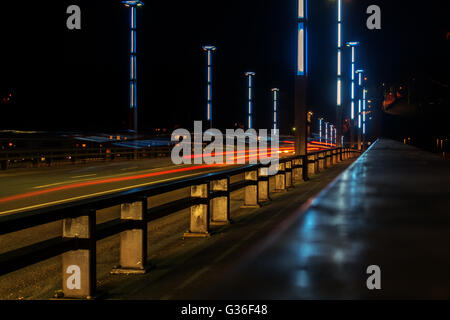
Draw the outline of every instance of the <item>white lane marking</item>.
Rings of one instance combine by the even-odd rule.
[[[76,200],[79,200],[95,196],[102,195],[118,191],[121,191],[134,188],[139,187],[155,184],[160,182],[164,182],[168,181],[181,179],[184,178],[201,174],[202,173],[195,173],[188,175],[175,177],[151,182],[135,185],[110,190],[101,192],[93,193],[86,195],[60,200],[50,202],[31,206],[14,209],[1,212],[0,211],[0,215],[33,209],[34,209],[51,205],[64,203]]]
[[[137,167],[132,167],[119,169],[122,171],[134,169],[140,168],[136,166]]]
[[[99,179],[113,178],[122,176],[126,175],[144,173],[148,173],[157,170],[165,169],[170,168],[176,168],[176,166],[170,166],[166,167],[161,167],[143,170],[139,171],[123,173],[104,176],[98,176]],[[32,189],[39,189],[47,187],[59,185],[69,183],[79,182],[92,181],[92,179],[83,179],[79,180],[69,180],[50,184],[32,187]],[[181,167],[184,168],[184,166]]]
[[[81,178],[86,177],[95,176],[98,174],[88,174],[86,175],[74,176],[70,178]]]

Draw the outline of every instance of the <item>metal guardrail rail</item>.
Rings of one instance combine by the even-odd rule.
[[[124,147],[109,147],[87,148],[82,147],[69,149],[30,150],[0,150],[0,169],[5,170],[15,164],[20,164],[27,163],[36,166],[43,164],[49,166],[53,163],[59,162],[76,163],[91,160],[101,160],[105,161],[117,159],[131,159],[154,158],[160,156],[170,156],[171,146],[154,146],[152,147],[137,149],[136,150]]]
[[[257,208],[263,202],[270,201],[268,165],[252,164],[235,168],[174,181],[129,190],[97,197],[35,210],[0,216],[0,236],[57,221],[62,219],[62,236],[40,242],[1,254],[0,255],[0,276],[53,257],[62,255],[63,296],[70,298],[88,298],[95,295],[96,285],[96,241],[120,233],[120,267],[113,269],[110,273],[144,273],[147,269],[147,224],[151,221],[166,215],[185,209],[190,208],[190,227],[183,237],[210,237],[210,223],[230,223],[230,193],[244,188],[244,207]],[[356,156],[360,151],[347,148],[336,148],[287,158],[281,158],[275,178],[275,191],[283,191],[293,186],[295,181],[308,180],[310,176],[339,162]],[[155,207],[147,208],[147,198],[190,186],[190,197],[178,200]],[[96,225],[96,211],[119,205],[121,206],[121,218]],[[230,184],[230,177],[244,173],[244,180]]]

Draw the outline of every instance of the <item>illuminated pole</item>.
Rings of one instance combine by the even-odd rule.
[[[362,98],[364,94],[364,89],[362,85],[362,80],[364,72],[364,70],[360,69],[355,71],[358,76],[358,116],[357,120],[358,144],[358,150],[362,149],[361,148],[361,143],[362,139],[361,135],[362,127],[362,113],[363,105],[362,107],[363,102]]]
[[[326,122],[325,123],[325,140],[327,146],[328,144],[328,124],[330,123]]]
[[[208,124],[209,122],[209,127],[212,128],[212,54],[216,49],[216,47],[212,46],[202,46],[203,50],[207,53],[207,100],[206,117]]]
[[[278,88],[274,88],[270,90],[273,92],[273,128],[274,130],[279,129],[278,122],[278,118],[279,100],[279,90]]]
[[[307,118],[306,111],[308,66],[307,43],[307,32],[308,28],[307,17],[307,0],[296,0],[298,5],[297,10],[297,60],[296,67],[295,90],[295,108],[294,112],[296,132],[295,133],[295,153],[298,155],[306,155],[307,151]],[[304,174],[305,174],[304,178],[307,178],[305,169]]]
[[[245,75],[248,79],[248,108],[247,113],[248,129],[252,129],[253,127],[253,78],[256,74],[253,72],[246,72]]]
[[[337,131],[340,137],[342,134],[342,84],[341,73],[342,51],[342,0],[337,0],[338,6],[337,20],[338,24],[337,47],[337,106],[336,115]]]
[[[323,118],[321,118],[317,119],[319,120],[319,142],[323,142],[322,141],[323,134],[322,127]]]
[[[336,146],[337,143],[337,130],[335,126],[334,128],[334,143],[336,147],[337,145]]]
[[[331,123],[330,126],[330,145],[334,144],[333,143],[333,141],[334,127]]]
[[[138,125],[137,102],[137,70],[136,47],[136,8],[144,5],[142,1],[136,0],[129,0],[121,2],[126,6],[131,9],[130,28],[130,109],[132,113],[132,124],[130,126],[136,135],[138,132]]]
[[[347,42],[347,46],[351,48],[351,87],[350,91],[351,95],[351,119],[350,123],[351,137],[351,145],[353,148],[354,144],[354,136],[353,131],[355,115],[355,74],[356,48],[359,44],[359,42]]]

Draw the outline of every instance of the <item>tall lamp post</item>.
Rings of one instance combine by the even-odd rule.
[[[212,52],[216,51],[216,46],[206,45],[208,46],[203,46],[202,48],[207,54],[207,98],[206,115],[206,119],[208,123],[210,128],[212,128]]]
[[[137,102],[137,70],[136,47],[136,8],[144,5],[143,1],[135,0],[127,0],[122,2],[126,7],[130,8],[131,15],[130,22],[130,109],[132,113],[132,125],[129,125],[136,135],[138,132],[138,125]]]
[[[298,155],[306,155],[307,151],[307,117],[306,113],[308,65],[307,44],[308,18],[307,20],[307,0],[297,0],[297,56],[295,86],[295,125],[296,129],[295,134],[295,153]],[[304,178],[307,178],[305,174]]]
[[[253,78],[256,74],[253,72],[246,72],[245,75],[248,79],[248,108],[247,113],[248,129],[252,129],[253,127]]]
[[[351,137],[351,146],[354,147],[354,130],[355,108],[355,70],[356,52],[356,48],[359,44],[359,42],[354,41],[352,42],[347,42],[346,45],[351,48],[351,87],[350,91],[351,95],[351,119],[350,123]]]
[[[362,137],[361,136],[362,126],[362,122],[363,96],[365,95],[364,90],[365,90],[362,85],[362,80],[364,72],[364,70],[360,69],[356,70],[356,72],[358,76],[358,114],[357,122],[358,142],[358,150],[362,149],[361,148]]]
[[[273,94],[273,130],[279,129],[278,123],[278,119],[279,101],[279,90],[280,89],[276,88],[271,89],[271,90]]]
[[[338,141],[342,141],[341,137],[342,135],[342,84],[341,73],[342,51],[342,0],[337,0],[338,7],[337,20],[337,28],[338,26],[337,35],[337,98],[336,121],[337,131],[338,137]]]

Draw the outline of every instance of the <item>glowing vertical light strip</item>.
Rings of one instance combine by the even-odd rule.
[[[353,81],[351,84],[351,98],[353,101],[354,97],[354,88],[355,86]]]
[[[323,119],[321,117],[319,120],[319,141],[322,142],[322,123]]]
[[[341,81],[342,80],[338,79],[337,86],[337,105],[340,106],[341,104]]]
[[[361,86],[362,82],[362,72],[361,72],[357,74],[359,75],[359,86]]]
[[[338,58],[337,65],[337,106],[340,107],[342,102],[341,95],[341,63],[342,59],[341,58],[342,36],[342,26],[341,28],[342,22],[342,0],[338,0],[338,29],[337,50],[337,60]]]
[[[354,101],[351,101],[351,119],[354,119]]]
[[[248,78],[248,129],[252,129],[253,127],[252,123],[254,122],[252,120],[253,116],[253,76],[256,74],[253,72],[246,72],[245,74]]]
[[[298,28],[298,75],[304,75],[305,73],[305,68],[304,49],[304,25],[303,23],[299,23]]]
[[[278,111],[278,94],[279,90],[278,88],[274,88],[272,89],[273,95],[273,128],[274,130],[278,128],[278,119],[277,115]]]
[[[338,50],[338,66],[337,70],[338,80],[340,80],[341,72],[341,50]]]
[[[207,88],[206,86],[207,94],[206,92],[207,98],[207,103],[206,118],[209,123],[210,127],[212,127],[212,98],[213,94],[212,83],[212,52],[217,49],[213,46],[203,46],[203,50],[206,51],[207,69],[207,75],[206,73],[207,81]]]
[[[298,0],[298,19],[302,19],[306,17],[305,16],[304,11],[305,13],[304,6],[304,1],[302,0]]]
[[[361,128],[361,99],[359,99],[358,102],[358,128]]]
[[[338,26],[338,48],[342,47],[341,46],[341,23],[339,23]]]
[[[325,122],[325,141],[327,145],[328,143],[328,122]]]

